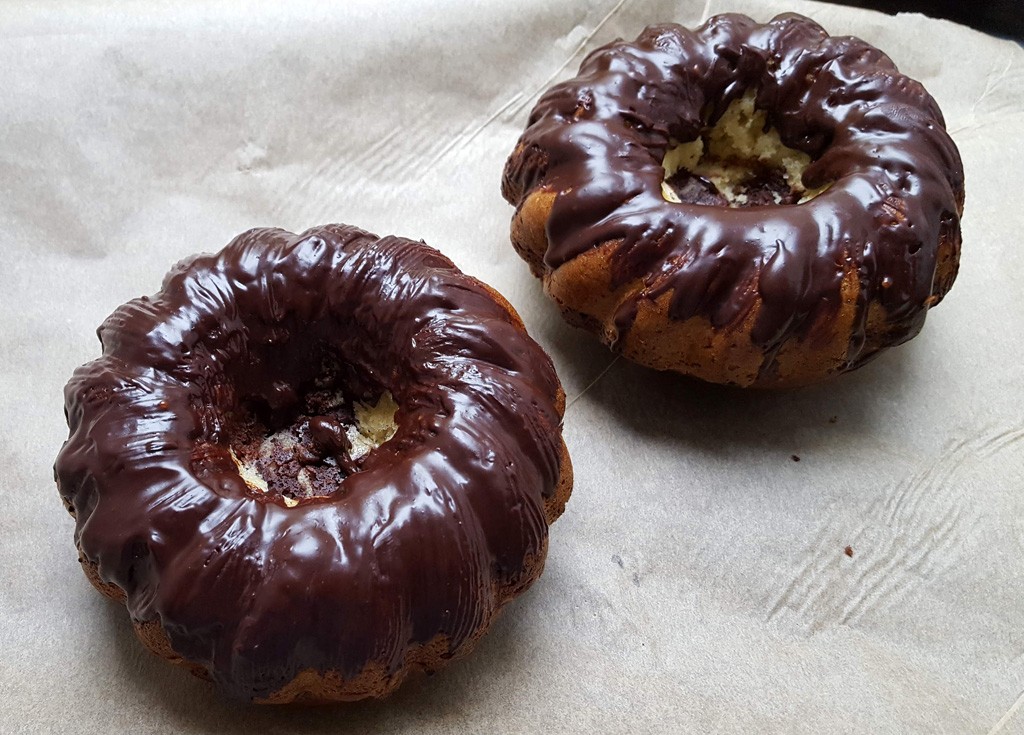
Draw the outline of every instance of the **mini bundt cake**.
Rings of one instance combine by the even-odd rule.
[[[251,230],[214,256],[196,256],[173,268],[156,297],[136,299],[116,310],[98,330],[104,356],[78,369],[64,391],[70,436],[57,458],[54,474],[64,503],[76,520],[75,539],[86,575],[102,593],[126,604],[140,638],[154,652],[218,683],[234,697],[261,702],[334,701],[385,696],[413,669],[433,670],[470,649],[506,603],[530,586],[544,566],[549,525],[560,515],[572,488],[572,470],[560,429],[565,397],[551,363],[506,300],[424,243],[373,235],[349,226],[329,225],[295,235],[276,229]]]
[[[694,31],[672,24],[647,27],[635,42],[617,41],[594,51],[583,61],[578,76],[553,87],[539,100],[505,168],[501,190],[515,208],[511,241],[570,322],[594,332],[609,346],[641,364],[738,386],[781,387],[808,384],[860,366],[886,348],[906,341],[920,332],[928,309],[944,297],[957,275],[964,190],[963,167],[936,103],[920,84],[900,73],[885,54],[855,37],[831,37],[811,19],[789,13],[760,25],[744,15],[716,15]]]

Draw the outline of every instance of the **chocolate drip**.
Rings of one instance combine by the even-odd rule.
[[[207,668],[212,677],[236,697],[268,696],[308,668],[352,678],[374,661],[391,673],[402,667],[410,647],[443,637],[451,652],[470,639],[512,592],[530,582],[524,572],[546,549],[545,499],[552,496],[561,473],[560,387],[549,359],[484,287],[425,244],[333,224],[296,235],[270,228],[243,233],[218,255],[193,257],[170,272],[160,293],[119,307],[99,329],[104,357],[78,369],[64,392],[70,436],[56,460],[55,473],[61,495],[76,517],[76,543],[103,580],[124,590],[133,619],[161,622],[176,653]],[[297,447],[286,459],[294,476],[304,463],[341,464],[333,493],[318,488],[297,499],[246,484],[232,456],[235,444],[258,441],[280,426],[293,426]],[[342,411],[324,397],[339,385],[365,399],[390,390],[398,405],[395,436],[350,468]]]
[[[313,449],[317,457],[323,459],[329,458],[347,474],[351,474],[359,470],[359,464],[351,455],[352,446],[347,436],[347,428],[343,423],[329,416],[317,416],[310,419],[307,425],[307,432],[312,442]]]
[[[351,443],[346,436],[346,428],[339,422],[327,416],[318,416],[311,419],[308,424],[308,430],[315,446],[319,451],[321,456],[328,456],[336,458],[340,456],[345,457],[351,449]]]
[[[644,277],[644,288],[620,308],[613,343],[629,330],[638,304],[671,292],[669,317],[681,321],[703,315],[716,329],[737,323],[758,308],[751,339],[770,355],[788,338],[804,339],[820,315],[839,312],[843,279],[854,273],[860,290],[847,367],[860,365],[882,347],[909,339],[921,329],[927,309],[939,301],[952,284],[960,244],[959,217],[963,202],[963,167],[936,103],[920,84],[901,74],[883,53],[854,37],[830,37],[812,20],[790,13],[762,25],[741,14],[718,15],[694,31],[673,24],[650,26],[632,43],[617,41],[594,51],[583,62],[578,76],[549,90],[538,102],[503,175],[503,194],[517,207],[537,188],[557,193],[546,227],[548,246],[543,261],[548,273],[593,248],[616,242],[613,287]],[[812,157],[801,182],[807,190],[829,185],[825,192],[805,204],[726,208],[717,193],[697,180],[668,182],[684,185],[681,205],[664,201],[662,159],[674,144],[696,140],[733,102],[748,91],[786,145]],[[954,261],[946,277],[935,278],[940,241],[952,250]],[[874,302],[884,307],[885,323],[869,336],[868,306]],[[752,204],[769,204],[772,182],[763,182]]]

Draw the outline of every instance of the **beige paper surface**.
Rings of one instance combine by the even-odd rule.
[[[1024,713],[1012,714],[1024,686],[1024,272],[1022,181],[1024,177],[1024,53],[1017,45],[921,16],[890,17],[807,2],[647,0],[446,4],[407,2],[293,3],[258,10],[222,3],[40,3],[0,7],[0,345],[0,565],[0,732],[632,732],[955,733],[1024,732]],[[94,329],[120,302],[156,290],[169,265],[192,252],[217,250],[242,229],[269,224],[296,230],[331,220],[425,240],[507,295],[555,362],[571,400],[564,427],[578,477],[566,515],[554,526],[547,571],[531,591],[511,606],[469,659],[405,687],[388,702],[318,710],[258,709],[224,701],[211,687],[153,658],[135,641],[124,609],[97,596],[78,569],[69,518],[52,484],[52,460],[66,435],[60,389],[75,367],[99,354]],[[744,393],[657,374],[614,358],[587,335],[566,327],[508,243],[509,208],[499,194],[500,171],[541,88],[573,73],[585,52],[618,36],[633,37],[649,22],[695,23],[711,12],[743,10],[762,20],[790,8],[812,15],[834,34],[855,33],[885,50],[938,98],[966,163],[967,191],[962,269],[956,286],[915,341],[826,386],[778,394]]]

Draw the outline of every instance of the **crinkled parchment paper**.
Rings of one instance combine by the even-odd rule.
[[[0,454],[4,491],[0,496],[0,730],[72,732],[630,732],[957,733],[1024,732],[1024,712],[1013,714],[1024,686],[1024,259],[1024,143],[1024,52],[1017,45],[921,16],[892,17],[806,2],[599,0],[589,2],[283,3],[260,9],[219,2],[0,4]],[[564,426],[578,475],[573,499],[554,529],[546,573],[530,592],[510,607],[471,657],[434,677],[413,681],[388,702],[314,710],[257,709],[222,700],[212,688],[152,657],[135,641],[124,609],[96,595],[79,570],[68,517],[52,483],[51,463],[65,435],[61,390],[74,367],[99,354],[94,329],[111,310],[130,298],[155,291],[171,263],[194,252],[217,250],[242,229],[269,224],[297,230],[330,220],[424,239],[508,296],[558,367],[571,401]],[[565,326],[508,243],[509,208],[499,193],[500,171],[540,90],[574,72],[584,53],[618,36],[633,37],[650,21],[698,22],[710,13],[741,9],[762,20],[789,8],[811,14],[835,34],[854,33],[882,48],[938,98],[967,167],[962,270],[956,286],[915,341],[826,386],[779,394],[739,392],[654,373],[614,358],[587,335]]]

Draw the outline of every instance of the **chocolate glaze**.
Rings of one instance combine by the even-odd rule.
[[[60,495],[77,520],[75,539],[86,560],[97,565],[101,579],[124,589],[130,614],[138,621],[160,620],[176,653],[202,665],[228,692],[243,698],[267,696],[308,668],[354,677],[371,661],[397,671],[410,647],[444,635],[452,651],[478,631],[523,579],[528,562],[545,552],[547,532],[544,499],[552,495],[561,472],[560,387],[550,360],[485,288],[427,245],[395,237],[380,238],[349,226],[329,225],[295,235],[276,229],[251,230],[216,255],[195,257],[174,267],[157,296],[139,298],[117,309],[98,330],[104,356],[76,370],[64,393],[70,434],[55,463]],[[337,415],[304,416],[303,397],[327,385],[370,399],[388,389],[398,404],[396,436],[363,458],[330,495],[302,498],[291,508],[282,493],[262,493],[243,482],[230,455],[238,424],[255,413],[268,429],[301,421],[315,450],[309,461],[348,451]],[[324,372],[325,355],[344,367]]]
[[[694,31],[672,24],[647,27],[633,44],[619,40],[594,51],[582,63],[578,76],[549,90],[537,104],[503,175],[503,194],[516,207],[537,187],[557,193],[547,225],[548,248],[544,261],[549,272],[596,246],[615,241],[614,286],[643,277],[645,289],[624,303],[616,319],[619,341],[635,319],[638,303],[671,291],[669,317],[678,321],[704,315],[716,329],[739,323],[761,302],[751,338],[771,356],[790,337],[805,339],[817,318],[838,312],[843,274],[855,270],[861,288],[846,367],[859,366],[879,348],[878,335],[866,335],[869,303],[878,302],[886,311],[885,342],[892,345],[913,337],[922,327],[927,308],[942,298],[954,278],[935,280],[937,247],[942,237],[959,254],[964,169],[935,101],[919,83],[902,75],[884,53],[853,37],[830,37],[810,19],[794,14],[781,15],[763,26],[740,14],[717,15]],[[739,97],[750,90],[785,144],[813,159],[802,178],[807,189],[830,184],[825,192],[803,205],[727,208],[706,200],[671,204],[662,197],[663,157],[673,144],[695,140]]]

